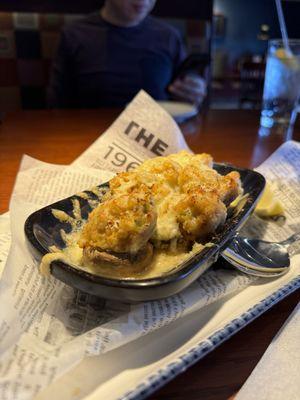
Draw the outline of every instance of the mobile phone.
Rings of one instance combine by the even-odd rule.
[[[190,55],[186,58],[183,61],[179,66],[175,72],[172,78],[172,82],[179,78],[181,79],[185,76],[189,74],[196,74],[202,76],[206,75],[205,74],[205,70],[207,66],[209,63],[209,56],[206,54],[199,54],[195,53]]]

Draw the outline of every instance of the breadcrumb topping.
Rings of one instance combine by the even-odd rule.
[[[81,248],[93,248],[120,253],[136,253],[149,242],[159,248],[168,245],[174,248],[181,246],[192,246],[195,241],[201,242],[207,239],[225,221],[227,214],[227,205],[242,193],[239,173],[235,171],[223,176],[212,169],[213,158],[206,153],[195,155],[185,151],[165,157],[159,157],[147,160],[133,171],[117,174],[109,183],[110,190],[106,194],[102,203],[90,213],[88,220],[83,229],[78,243]]]

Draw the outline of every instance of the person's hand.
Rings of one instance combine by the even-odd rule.
[[[182,79],[178,78],[169,86],[169,90],[176,98],[192,103],[197,106],[200,106],[207,92],[207,88],[205,80],[201,77],[197,75],[187,75]]]

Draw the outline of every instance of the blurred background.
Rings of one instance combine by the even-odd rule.
[[[183,37],[189,53],[198,55],[209,72],[207,76],[209,90],[208,103],[210,108],[245,109],[260,109],[265,67],[265,56],[269,39],[281,37],[274,0],[174,0],[170,1],[158,0],[152,14],[167,21],[176,27]],[[55,55],[62,27],[86,14],[100,9],[103,2],[90,0],[0,0],[0,110],[5,111],[24,109],[42,109],[46,107],[46,91],[50,75],[52,60]],[[300,38],[300,1],[283,1],[283,8],[290,38]]]

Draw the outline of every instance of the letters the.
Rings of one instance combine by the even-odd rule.
[[[142,141],[140,140],[144,141],[144,142],[143,146],[147,148],[152,140],[153,140],[154,136],[152,133],[150,133],[147,135],[145,134],[146,130],[145,128],[141,128],[141,129],[135,140],[138,142]]]
[[[139,126],[139,124],[135,123],[137,122],[131,121],[125,130],[125,134],[128,135],[129,135],[129,134],[133,127],[134,127],[138,128]]]
[[[157,139],[155,140],[155,135],[149,132],[144,128],[134,121],[131,121],[126,128],[124,132],[127,135],[131,134],[131,135],[135,141],[142,144],[144,148],[149,148],[150,144],[152,144],[152,147],[150,149],[153,153],[159,156],[163,155],[164,151],[168,148],[168,144],[161,140],[162,139]],[[155,141],[153,144],[154,139]]]
[[[159,139],[157,139],[155,143],[151,149],[151,151],[155,154],[159,156],[163,155],[164,152],[167,147],[168,149],[168,145],[166,143]]]

